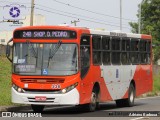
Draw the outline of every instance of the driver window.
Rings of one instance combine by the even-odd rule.
[[[81,63],[81,78],[83,78],[87,73],[89,69],[90,65],[90,36],[83,36],[81,39],[80,53]]]

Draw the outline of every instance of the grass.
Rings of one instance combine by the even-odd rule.
[[[159,75],[153,76],[154,81],[153,84],[153,90],[150,94],[148,94],[149,97],[151,93],[151,96],[154,96],[152,95],[156,96],[160,94],[160,73]]]
[[[11,103],[11,64],[5,56],[0,56],[0,106],[14,105],[15,104]],[[155,76],[154,77],[154,81],[153,85],[154,83],[153,91],[147,94],[146,95],[146,96],[150,96],[157,95],[160,93],[160,74]]]
[[[153,78],[154,82],[153,80],[153,88],[152,92],[151,92],[144,94],[141,96],[139,97],[144,97],[148,96],[146,97],[155,96],[159,96],[160,94],[160,74],[158,75],[154,75]]]
[[[11,105],[12,105],[11,100],[11,64],[7,59],[5,56],[0,56],[0,106]]]
[[[159,91],[160,91],[160,75],[156,76],[154,78],[154,87],[153,91],[156,91],[154,92]]]

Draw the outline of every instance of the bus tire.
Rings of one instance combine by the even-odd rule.
[[[88,111],[92,112],[96,110],[97,106],[99,103],[97,101],[97,96],[98,98],[97,93],[94,89],[92,92],[91,98],[91,102],[87,104],[86,105],[87,111]]]
[[[31,107],[33,111],[38,113],[39,112],[43,112],[43,110],[45,106],[43,105],[33,105],[32,103]]]
[[[135,93],[135,86],[134,88],[133,84],[130,84],[129,90],[128,97],[129,98],[125,99],[116,100],[116,103],[117,107],[132,107],[134,105]]]
[[[135,94],[135,86],[134,88],[133,84],[130,84],[128,96],[127,100],[126,98],[125,101],[127,107],[131,107],[134,106]]]

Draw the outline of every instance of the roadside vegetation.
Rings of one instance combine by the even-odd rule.
[[[1,55],[0,58],[0,106],[11,105],[12,105],[11,100],[11,64],[7,59],[5,56]]]
[[[159,75],[153,76],[154,81],[153,86],[153,90],[151,95],[157,95],[155,96],[160,95],[160,73]]]
[[[12,102],[11,104],[11,64],[5,56],[3,55],[4,56],[0,56],[0,106],[14,105],[13,104]],[[154,83],[153,83],[154,85],[153,90],[152,92],[145,95],[146,96],[152,96],[159,95],[160,93],[160,73],[159,75],[155,75],[154,78]]]

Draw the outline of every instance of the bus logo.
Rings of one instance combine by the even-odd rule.
[[[19,8],[14,6],[13,8],[12,6],[9,12],[10,16],[14,18],[19,17],[20,13],[20,9]]]

